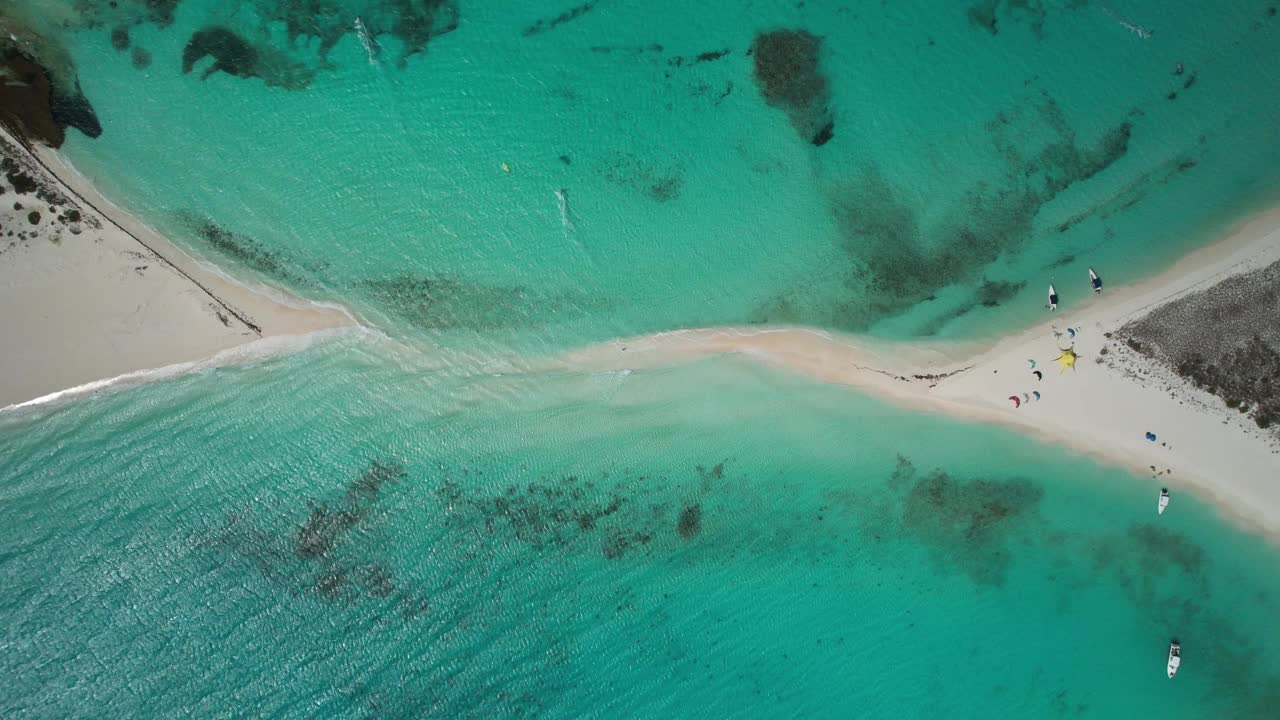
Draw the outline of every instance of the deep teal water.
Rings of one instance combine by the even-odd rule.
[[[405,372],[415,361],[355,342],[338,342],[287,359],[205,373],[0,420],[0,604],[4,613],[6,717],[193,716],[324,717],[751,717],[768,716],[1271,717],[1280,670],[1270,631],[1280,595],[1273,550],[1231,528],[1186,494],[1157,520],[1154,485],[1000,432],[902,413],[858,396],[729,361],[631,375],[467,377],[447,372]],[[1172,683],[1162,674],[1167,641],[1176,634],[1186,647],[1183,671]]]
[[[0,416],[0,716],[7,717],[1088,717],[1274,717],[1280,668],[1272,627],[1280,602],[1277,552],[1178,488],[1170,513],[1155,516],[1156,485],[1002,431],[903,412],[860,396],[727,359],[662,371],[586,374],[497,373],[510,351],[540,353],[631,333],[727,323],[802,323],[893,338],[992,336],[1031,321],[1052,278],[1070,307],[1091,264],[1114,286],[1154,271],[1276,195],[1277,29],[1268,2],[991,3],[593,3],[563,23],[573,4],[176,2],[171,24],[144,2],[10,3],[67,49],[105,131],[93,141],[70,132],[65,154],[112,199],[233,274],[348,304],[395,341],[356,335],[296,353]],[[758,31],[801,27],[819,36],[834,136],[820,148],[755,87],[750,49]],[[247,79],[182,61],[193,32],[228,27],[256,53]],[[1184,642],[1184,671],[1172,682],[1163,676],[1167,642]],[[372,62],[350,27],[357,14],[383,47]],[[288,39],[290,24],[335,41],[323,63],[317,37]],[[414,51],[426,28],[453,18],[458,26]],[[1118,16],[1154,30],[1149,41],[1123,29]],[[431,23],[395,8],[434,7]],[[115,49],[111,29],[123,27],[130,47]]]

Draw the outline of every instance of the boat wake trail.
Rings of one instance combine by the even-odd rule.
[[[559,210],[563,228],[567,231],[572,230],[574,226],[570,218],[568,209],[567,190],[562,188],[555,191]]]
[[[1141,39],[1146,40],[1152,38],[1152,31],[1140,25],[1133,23],[1118,15],[1112,9],[1103,7],[1103,11],[1124,28],[1134,33]]]
[[[354,18],[354,28],[366,53],[370,65],[377,65],[377,56],[380,49],[377,43],[359,16]]]

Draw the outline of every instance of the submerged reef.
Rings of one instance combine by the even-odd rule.
[[[942,287],[979,281],[983,268],[1003,254],[1018,252],[1033,236],[1035,219],[1043,207],[1071,186],[1100,174],[1126,154],[1134,127],[1126,117],[1091,142],[1082,142],[1067,123],[1059,105],[1045,93],[1036,103],[997,113],[985,126],[1004,174],[973,184],[940,222],[922,225],[920,209],[875,166],[867,165],[831,184],[827,199],[840,239],[840,251],[847,259],[837,271],[850,292],[843,298],[810,300],[808,286],[770,298],[750,317],[752,322],[818,322],[844,330],[864,331],[875,322],[932,299]],[[1009,287],[994,295],[989,290],[974,293],[971,308],[1007,300]],[[932,323],[918,332],[936,332],[938,327]]]
[[[823,145],[834,136],[834,122],[829,108],[830,96],[829,83],[820,67],[821,38],[803,30],[784,29],[757,34],[750,51],[754,61],[754,77],[767,104],[786,111],[793,126],[803,139],[817,146]]]
[[[183,74],[191,72],[196,64],[206,57],[211,57],[214,61],[201,73],[201,79],[206,79],[215,72],[222,72],[241,78],[260,77],[267,85],[293,90],[303,89],[309,85],[315,73],[303,64],[290,60],[285,54],[270,47],[259,48],[249,43],[232,30],[222,27],[211,27],[194,32],[183,50],[182,63]]]
[[[215,252],[253,271],[296,286],[306,284],[309,279],[298,270],[298,263],[292,261],[279,251],[270,248],[262,242],[229,230],[207,217],[188,211],[182,211],[176,214],[179,221]]]
[[[965,15],[971,26],[994,36],[1002,30],[1001,19],[1007,19],[1011,24],[1026,25],[1038,39],[1044,37],[1046,24],[1051,13],[1077,10],[1088,6],[1088,0],[1071,0],[1061,3],[1051,3],[1046,0],[977,0],[966,9]]]
[[[396,63],[403,68],[410,56],[425,51],[430,40],[457,29],[459,14],[456,0],[359,0],[341,7],[313,0],[244,0],[243,9],[191,34],[183,54],[183,65],[187,72],[203,57],[213,57],[214,65],[204,76],[220,71],[241,78],[260,78],[272,86],[292,90],[305,89],[315,74],[331,67],[328,54],[346,35],[365,35],[370,41],[386,33],[398,39],[402,51]],[[131,29],[147,22],[162,30],[171,29],[181,0],[77,0],[74,12],[59,17],[63,28],[108,32],[112,46],[123,52],[132,49],[132,65],[140,70],[151,65],[151,54],[132,42]],[[272,28],[284,27],[284,43],[268,39],[279,35]]]
[[[302,522],[297,523],[297,514],[289,509],[247,508],[231,514],[220,527],[213,528],[197,538],[197,546],[230,552],[232,558],[250,561],[266,579],[283,586],[291,595],[304,591],[324,601],[350,607],[369,603],[379,615],[394,613],[407,622],[431,611],[426,592],[399,580],[385,546],[368,536],[382,508],[388,486],[399,484],[408,477],[405,468],[398,462],[375,459],[352,481],[341,500],[310,500]],[[290,529],[276,526],[281,519],[297,525]]]
[[[604,472],[594,479],[577,475],[543,476],[526,484],[487,489],[447,478],[434,490],[441,505],[441,521],[455,531],[483,527],[485,538],[509,534],[524,545],[536,550],[597,546],[603,559],[615,561],[641,553],[674,552],[684,543],[691,543],[703,532],[705,499],[714,494],[725,477],[724,462],[711,473],[698,465],[696,483],[684,472],[655,476],[624,470],[619,473]],[[689,504],[671,503],[671,494],[695,499]]]
[[[906,458],[901,458],[890,483],[906,489],[900,511],[900,526],[902,531],[926,545],[939,563],[963,572],[979,585],[1003,586],[1012,556],[1011,547],[1022,537],[1029,533],[1038,521],[1039,505],[1043,491],[1026,479],[958,478],[939,469],[921,475]]]
[[[528,37],[548,32],[562,24],[576,19],[593,10],[599,0],[588,0],[588,1],[564,11],[555,17],[538,20],[524,29],[521,35]]]
[[[600,161],[596,170],[607,181],[618,186],[630,188],[655,201],[663,203],[677,199],[682,191],[684,182],[682,176],[684,169],[680,161],[673,161],[662,167],[656,166],[644,157],[627,151],[616,151]]]
[[[183,51],[182,69],[185,74],[191,72],[195,63],[206,56],[211,56],[215,62],[203,72],[202,79],[206,78],[211,74],[219,71],[241,77],[253,77],[257,75],[257,50],[233,32],[225,28],[216,27],[194,32]]]
[[[602,302],[579,291],[550,292],[523,286],[474,281],[446,274],[426,275],[399,274],[394,276],[363,281],[359,285],[383,310],[396,315],[420,329],[431,331],[470,330],[506,330],[526,327],[551,318],[575,317],[598,306]]]

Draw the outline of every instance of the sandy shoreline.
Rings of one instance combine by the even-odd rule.
[[[259,291],[238,283],[203,264],[112,204],[54,151],[41,147],[27,148],[2,127],[0,138],[7,164],[5,195],[0,196],[0,287],[0,334],[8,346],[0,361],[0,409],[58,395],[67,389],[90,388],[102,381],[204,361],[224,351],[266,339],[302,335],[356,324],[346,311],[302,301],[279,291]],[[10,171],[18,176],[17,183],[7,177]]]
[[[890,343],[801,328],[712,328],[685,330],[614,341],[570,353],[555,361],[562,367],[592,371],[654,368],[730,352],[821,381],[856,387],[912,409],[1002,425],[1150,477],[1153,513],[1159,488],[1187,489],[1215,503],[1226,515],[1280,543],[1280,446],[1271,435],[1243,423],[1216,398],[1179,382],[1105,337],[1127,322],[1188,293],[1209,288],[1226,277],[1280,261],[1280,208],[1273,208],[1237,224],[1217,242],[1188,255],[1157,275],[1126,287],[1107,288],[1102,295],[1091,295],[1087,277],[1056,281],[1061,296],[1084,300],[1032,327],[990,343]],[[1063,370],[1054,361],[1060,350],[1073,344],[1081,359],[1077,371]],[[1099,364],[1105,346],[1113,361]],[[1029,398],[1016,407],[1010,397]],[[1031,359],[1044,378],[1033,376]],[[1146,432],[1156,433],[1157,442],[1147,441]],[[1073,342],[1066,328],[1078,331]]]
[[[991,342],[886,342],[806,328],[712,328],[680,330],[608,342],[566,354],[547,363],[558,370],[609,371],[664,367],[718,354],[736,354],[823,382],[857,387],[911,409],[1006,426],[1135,472],[1152,475],[1152,507],[1160,486],[1191,489],[1252,529],[1280,542],[1280,446],[1272,436],[1238,422],[1216,399],[1163,376],[1105,336],[1123,324],[1185,294],[1212,286],[1226,277],[1280,260],[1280,207],[1242,221],[1217,242],[1188,255],[1154,277],[1093,296],[1085,278],[1058,280],[1059,293],[1078,302],[1032,327]],[[26,159],[26,170],[44,183],[45,193],[6,193],[0,203],[0,227],[17,235],[0,235],[0,335],[9,343],[0,375],[0,409],[92,391],[112,382],[141,382],[255,354],[254,344],[275,349],[292,347],[281,340],[353,326],[356,321],[345,311],[299,300],[274,289],[252,289],[195,259],[111,203],[54,151],[37,147],[31,153],[0,128],[6,155]],[[1077,371],[1060,371],[1053,358],[1071,341],[1082,358]],[[43,214],[38,224],[26,220],[32,209]],[[1112,361],[1099,364],[1105,346]],[[1156,432],[1159,442],[1147,441],[1145,432]],[[1137,374],[1114,360],[1142,368]],[[1032,359],[1044,379],[1032,375]],[[1026,398],[1017,408],[1009,397]]]

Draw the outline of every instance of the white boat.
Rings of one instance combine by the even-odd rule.
[[[1180,666],[1180,653],[1181,647],[1175,638],[1170,644],[1167,669],[1169,679],[1173,678],[1177,672]]]
[[[1100,279],[1093,269],[1089,267],[1089,273],[1091,284],[1095,293],[1100,293],[1102,290],[1102,283]]]
[[[1158,514],[1163,514],[1169,502],[1169,493],[1167,488],[1162,488],[1158,500]]]
[[[1052,282],[1049,286],[1048,295],[1048,306],[1051,311],[1056,311],[1058,300],[1056,290]]]

